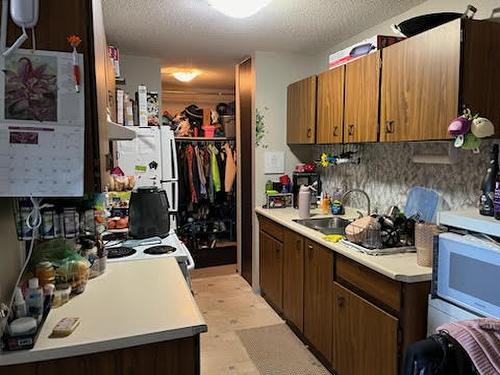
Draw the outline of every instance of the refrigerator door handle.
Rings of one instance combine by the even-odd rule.
[[[172,168],[172,179],[176,180],[178,178],[177,176],[178,166],[176,149],[175,138],[174,140],[171,136],[170,141],[171,158]]]

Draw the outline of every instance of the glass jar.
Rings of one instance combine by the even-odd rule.
[[[37,278],[39,279],[39,283],[42,287],[46,285],[47,284],[54,284],[55,282],[56,271],[51,262],[45,261],[46,262],[41,262],[36,265],[36,269],[35,273]]]

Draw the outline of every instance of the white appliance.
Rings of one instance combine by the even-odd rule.
[[[128,127],[136,132],[136,138],[130,141],[117,141],[116,146],[115,165],[118,165],[126,175],[132,175],[136,177],[136,187],[141,186],[157,186],[166,191],[170,208],[169,209],[171,220],[171,227],[175,229],[177,226],[176,217],[178,209],[178,172],[177,155],[174,134],[168,127]]]
[[[500,317],[500,293],[499,289],[500,277],[500,245],[486,239],[481,239],[471,235],[462,235],[454,233],[444,233],[439,236],[435,257],[435,264],[433,276],[434,280],[434,294],[444,300],[450,302],[482,316]]]
[[[433,269],[432,294],[429,299],[428,318],[428,333],[433,334],[438,326],[452,321],[473,319],[481,317],[493,317],[500,318],[500,294],[498,287],[500,280],[500,245],[489,236],[500,237],[500,221],[479,215],[477,208],[458,211],[440,212],[438,221],[440,225],[446,226],[455,231],[441,234],[435,239]]]
[[[142,261],[147,260],[159,259],[167,257],[175,257],[184,276],[189,285],[191,285],[190,277],[190,273],[195,267],[194,261],[188,249],[179,239],[172,228],[169,234],[166,238],[156,237],[138,240],[136,239],[129,239],[113,240],[107,243],[106,247],[108,251],[108,262]]]

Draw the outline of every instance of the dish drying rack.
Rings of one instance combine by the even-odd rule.
[[[375,222],[365,226],[356,226],[356,224],[350,224],[352,232],[346,235],[347,239],[342,239],[340,243],[354,250],[370,255],[380,255],[401,253],[410,252],[415,252],[416,249],[409,237],[407,233],[399,228],[393,228],[390,230],[383,228],[380,223]],[[410,241],[413,245],[408,245]]]

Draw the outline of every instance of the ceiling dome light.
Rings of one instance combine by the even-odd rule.
[[[208,3],[220,12],[228,16],[235,18],[244,18],[249,17],[257,13],[262,9],[268,5],[272,0],[208,0]]]
[[[202,73],[196,70],[191,70],[193,71],[178,71],[171,74],[178,80],[182,82],[189,82],[201,74]]]

